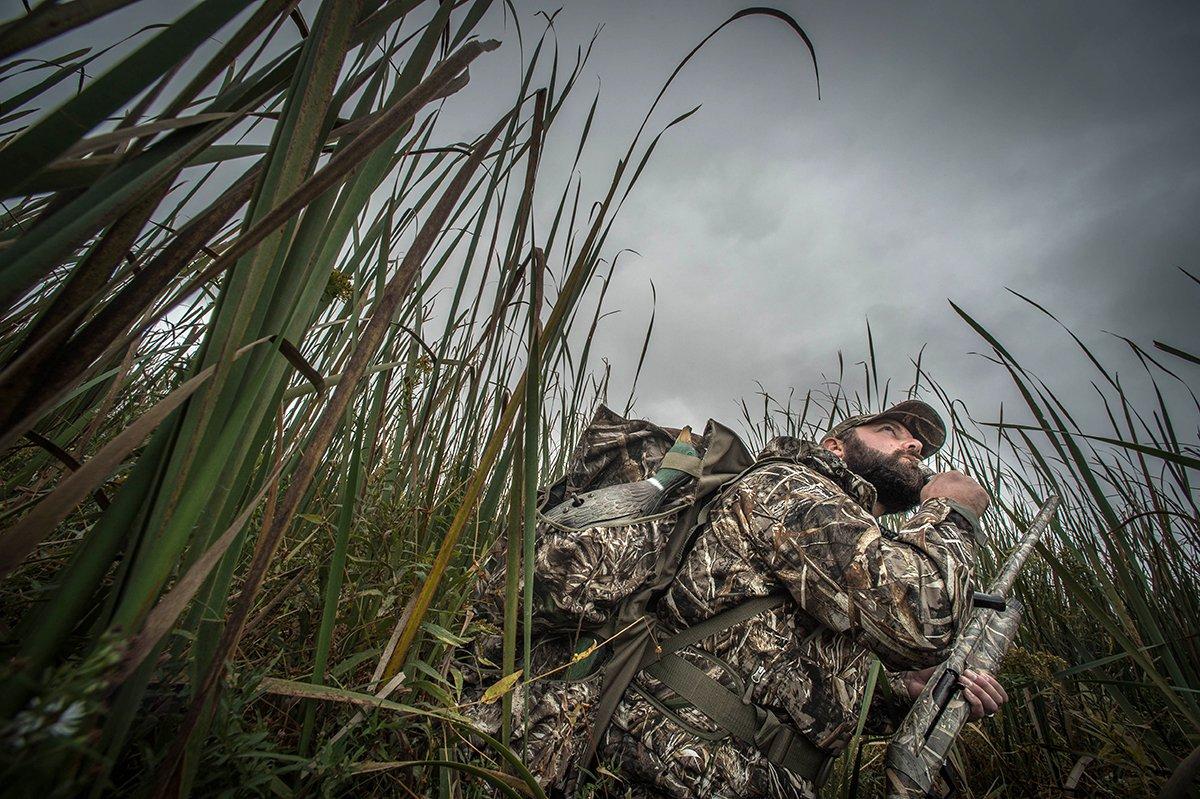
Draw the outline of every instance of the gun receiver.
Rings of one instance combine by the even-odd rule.
[[[1009,596],[1016,576],[1051,523],[1060,498],[1052,495],[1046,501],[986,594],[975,593],[972,600],[976,610],[960,635],[948,659],[936,669],[888,746],[886,764],[889,799],[924,799],[932,795],[933,787],[951,746],[969,717],[970,708],[959,689],[958,679],[965,670],[995,670],[1014,640],[1022,611],[1021,603]]]

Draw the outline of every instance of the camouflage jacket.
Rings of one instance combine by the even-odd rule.
[[[874,488],[849,470],[839,458],[809,442],[783,437],[773,440],[758,458],[776,458],[722,488],[677,577],[655,610],[666,636],[746,600],[785,588],[795,602],[764,613],[679,653],[749,700],[769,708],[831,755],[837,755],[851,739],[861,706],[872,652],[894,673],[942,662],[970,611],[970,586],[976,543],[944,500],[924,502],[895,533],[881,528],[870,512],[875,500]],[[723,735],[719,727],[644,673],[625,691],[598,753],[604,770],[622,778],[612,795],[813,798],[816,789],[808,781],[768,762],[755,748]],[[600,680],[594,675],[581,681],[542,680],[520,688],[513,699],[514,748],[525,753],[532,771],[548,786],[573,790],[577,771],[574,759],[587,743]],[[552,559],[550,548],[537,554],[539,581],[559,582],[559,602],[571,595],[571,580],[586,579],[587,569]],[[587,555],[597,566],[619,558],[622,546],[606,532]],[[570,659],[570,650],[541,649],[526,674],[539,674]],[[477,722],[487,731],[499,729],[499,705],[476,705],[473,709]],[[649,522],[637,534],[666,539],[670,523]]]

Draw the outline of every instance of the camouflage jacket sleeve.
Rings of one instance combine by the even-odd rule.
[[[766,482],[771,487],[759,508],[771,519],[772,540],[769,554],[777,577],[805,610],[834,631],[846,632],[880,657],[887,668],[899,671],[926,667],[943,661],[971,611],[970,589],[975,547],[973,536],[948,519],[951,509],[944,499],[932,499],[922,504],[897,533],[886,533],[858,503],[823,476],[803,466],[770,467]]]

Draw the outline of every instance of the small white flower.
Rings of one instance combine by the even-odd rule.
[[[83,701],[75,701],[63,710],[55,722],[48,727],[47,732],[51,735],[57,737],[69,737],[76,733],[86,714],[86,709]]]

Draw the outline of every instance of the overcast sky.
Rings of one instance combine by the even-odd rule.
[[[607,304],[621,311],[602,322],[596,349],[613,364],[612,405],[623,408],[650,311],[650,282],[659,290],[654,336],[637,391],[636,413],[667,424],[701,423],[710,416],[735,423],[739,398],[753,396],[760,381],[772,394],[802,393],[836,372],[839,350],[850,365],[866,356],[865,321],[870,320],[882,370],[900,390],[912,380],[909,359],[925,346],[924,365],[982,419],[993,419],[1002,400],[1010,417],[1019,401],[1003,371],[970,352],[987,348],[949,308],[950,298],[985,324],[1090,419],[1099,422],[1087,364],[1055,324],[1003,290],[1009,286],[1046,305],[1134,382],[1137,366],[1109,330],[1151,347],[1155,338],[1196,353],[1200,347],[1194,313],[1200,292],[1177,268],[1200,274],[1200,4],[1196,3],[781,2],[811,35],[821,71],[822,98],[819,102],[810,58],[795,35],[776,19],[750,17],[724,30],[685,68],[654,117],[651,133],[698,103],[701,111],[668,133],[617,219],[605,255],[624,249]],[[565,0],[554,26],[565,59],[603,27],[578,88],[551,138],[540,176],[547,215],[566,180],[583,119],[597,88],[601,101],[581,173],[586,201],[597,200],[659,87],[683,55],[742,4],[715,0],[635,2]],[[471,85],[447,102],[440,126],[448,139],[473,139],[513,101],[521,54],[502,3],[496,3],[482,28],[504,45],[475,63]],[[175,19],[190,2],[145,0],[89,29],[99,45],[143,22]],[[558,4],[514,0],[529,46]],[[19,2],[2,0],[5,17],[21,12]],[[1172,361],[1187,377],[1194,366]]]
[[[641,256],[622,256],[608,302],[622,311],[602,328],[600,347],[614,365],[613,404],[623,404],[650,310],[650,280],[658,289],[657,323],[634,406],[642,416],[677,423],[736,418],[738,397],[754,394],[759,380],[773,393],[803,392],[836,372],[839,349],[851,362],[866,357],[865,322],[870,319],[881,364],[903,387],[913,375],[908,360],[926,344],[924,363],[938,380],[983,419],[994,419],[1001,400],[1010,415],[1019,401],[1003,371],[969,352],[986,349],[946,302],[951,299],[988,326],[1057,390],[1093,405],[1090,367],[1056,325],[1004,290],[1008,286],[1044,304],[1135,382],[1137,365],[1105,330],[1129,336],[1149,348],[1155,338],[1195,352],[1200,342],[1194,315],[1200,289],[1177,270],[1200,271],[1200,5],[1193,3],[888,3],[779,3],[811,34],[821,71],[822,99],[818,101],[811,63],[798,38],[776,20],[751,17],[725,29],[685,68],[655,117],[658,127],[700,102],[701,112],[668,133],[614,225],[609,254],[628,246]],[[581,115],[600,86],[597,126],[582,176],[596,197],[666,75],[690,48],[741,6],[738,2],[566,2],[554,24],[566,52],[604,25],[574,104]],[[463,99],[483,97],[487,76],[478,69]],[[570,152],[547,158],[542,177],[567,168]],[[502,66],[513,37],[496,28],[506,45],[489,57]],[[517,2],[522,13],[552,6]],[[540,30],[524,16],[526,36]]]
[[[1200,273],[1200,7],[1193,4],[859,4],[779,4],[810,33],[821,69],[822,101],[803,45],[778,19],[746,18],[720,33],[682,72],[655,117],[656,129],[699,102],[704,108],[669,133],[616,220],[606,254],[628,247],[641,254],[620,261],[607,306],[621,309],[600,331],[599,349],[613,363],[612,403],[622,408],[649,313],[649,282],[658,288],[658,314],[634,409],[641,415],[676,423],[737,419],[739,397],[755,395],[759,381],[774,395],[803,392],[835,373],[840,349],[850,363],[866,355],[865,323],[869,318],[882,368],[901,389],[912,379],[910,360],[925,345],[924,366],[981,419],[995,419],[1001,401],[1011,417],[1020,402],[1003,371],[970,353],[987,348],[948,306],[951,299],[994,332],[1096,426],[1104,418],[1090,386],[1095,373],[1057,326],[1003,289],[1012,288],[1047,306],[1135,384],[1139,367],[1109,330],[1150,347],[1158,339],[1195,352],[1200,344],[1193,314],[1200,291],[1178,268]],[[566,2],[556,21],[559,43],[567,53],[604,24],[573,105],[580,119],[599,85],[598,123],[581,173],[596,198],[660,86],[685,53],[740,6],[735,2]],[[574,151],[550,152],[541,175],[558,185]],[[477,70],[463,100],[486,101],[487,74]],[[508,42],[492,59],[500,73],[517,67]],[[532,12],[548,6],[518,2],[529,41]]]

